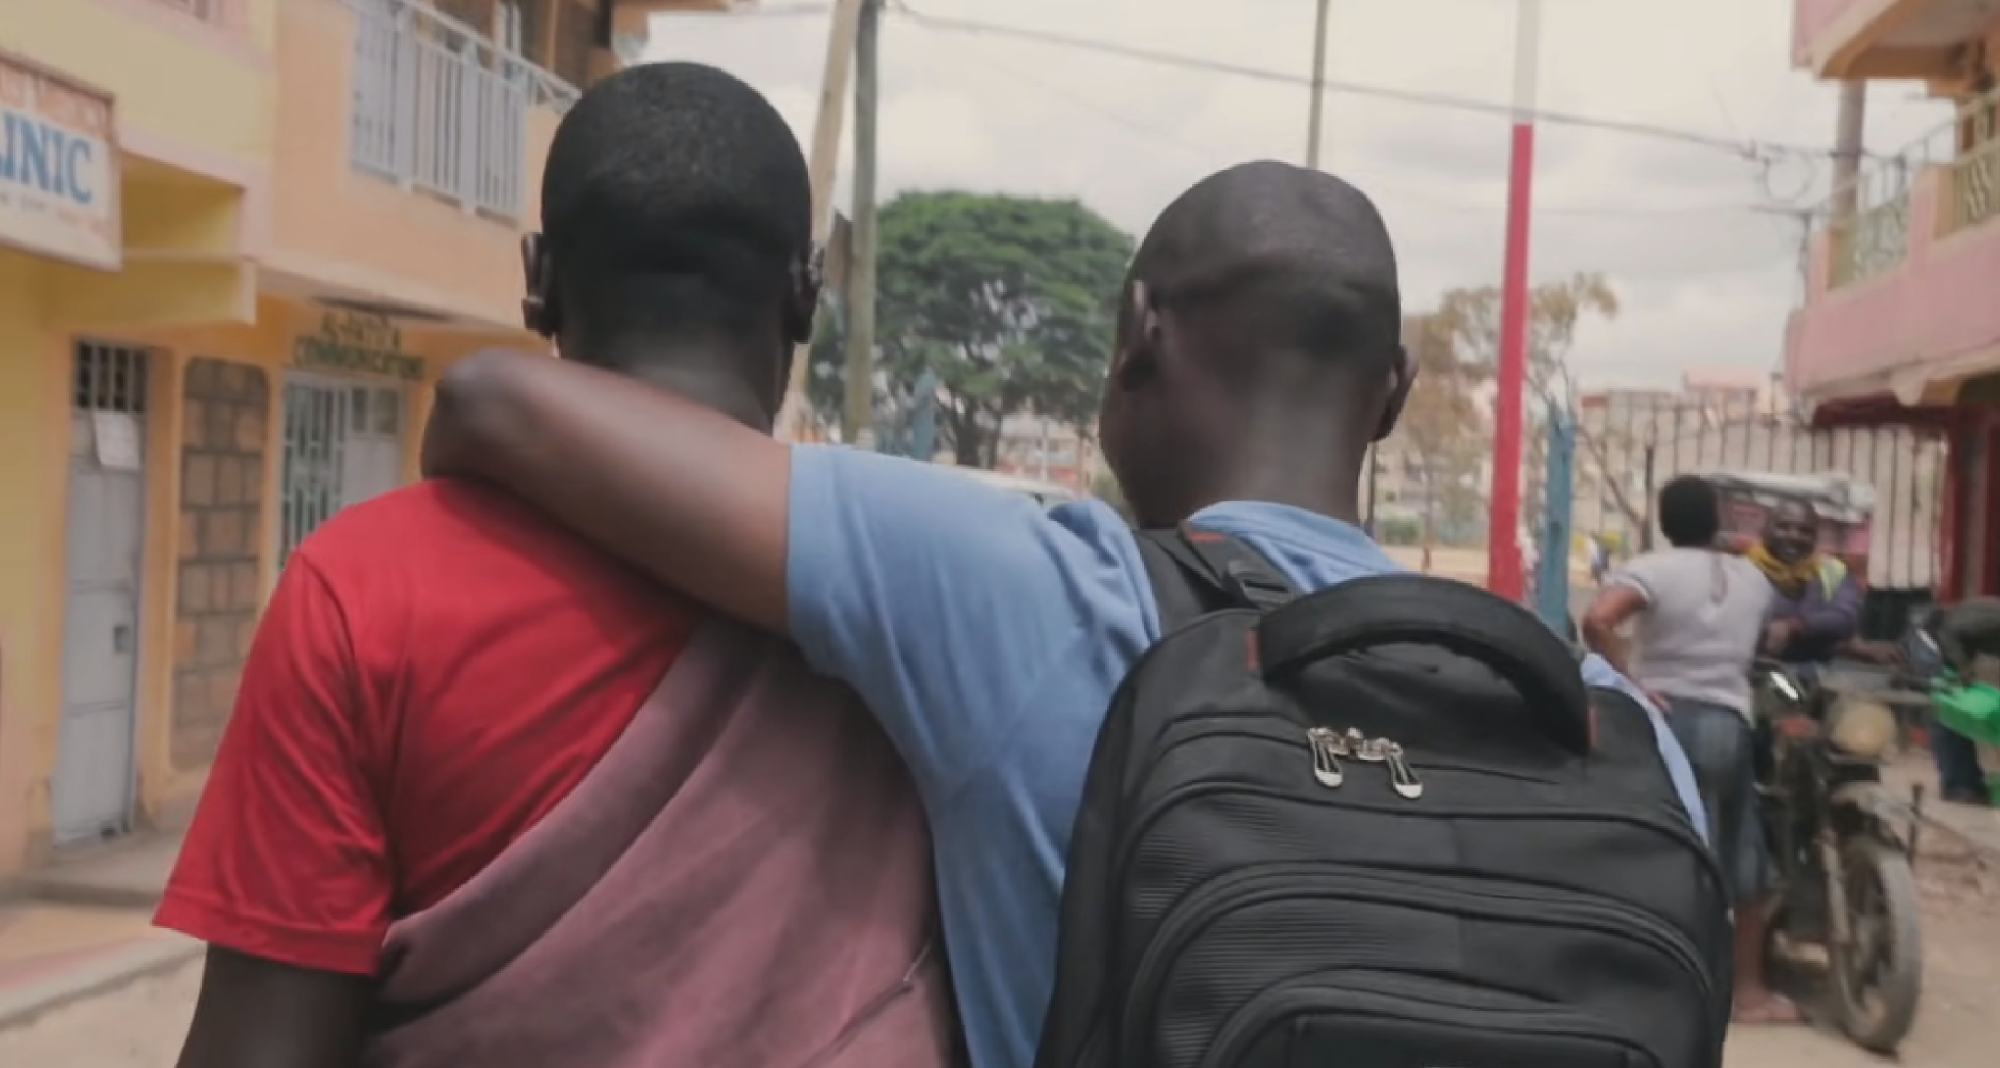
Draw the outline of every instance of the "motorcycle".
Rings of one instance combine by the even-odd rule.
[[[1760,772],[1759,811],[1781,886],[1770,919],[1771,955],[1784,946],[1817,945],[1825,950],[1835,1011],[1843,1031],[1860,1047],[1879,1054],[1893,1054],[1912,1027],[1921,992],[1922,952],[1919,911],[1911,864],[1910,808],[1887,792],[1880,773],[1899,736],[1895,714],[1883,704],[1833,690],[1785,665],[1760,661],[1754,684],[1759,715],[1772,734]]]

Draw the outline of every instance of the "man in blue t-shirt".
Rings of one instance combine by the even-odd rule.
[[[1160,632],[1158,612],[1130,527],[1099,501],[1042,510],[1035,502],[939,467],[844,448],[780,445],[693,403],[589,368],[497,352],[463,361],[442,381],[425,451],[427,472],[487,479],[512,489],[589,538],[701,601],[792,637],[817,667],[854,685],[886,727],[914,773],[933,827],[940,897],[974,1068],[1028,1068],[1053,980],[1057,919],[1067,846],[1094,740],[1115,687]],[[1190,521],[1241,538],[1307,589],[1397,568],[1357,526],[1357,490],[1366,447],[1392,430],[1415,371],[1399,343],[1401,316],[1394,255],[1381,217],[1362,193],[1328,175],[1273,162],[1236,166],[1202,181],[1163,212],[1131,264],[1101,411],[1102,446],[1140,523],[1153,527]],[[1655,713],[1660,748],[1695,826],[1702,812],[1686,760]],[[1592,683],[1624,683],[1595,657],[1582,668]]]

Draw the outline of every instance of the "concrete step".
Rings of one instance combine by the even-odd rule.
[[[149,909],[158,904],[183,840],[179,833],[153,833],[134,836],[71,855],[17,877],[9,887],[9,896],[60,903],[103,907]]]

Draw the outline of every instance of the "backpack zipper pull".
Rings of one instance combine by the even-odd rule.
[[[1312,756],[1314,777],[1322,785],[1329,788],[1338,788],[1344,783],[1344,773],[1337,757],[1348,754],[1348,748],[1344,740],[1332,730],[1324,727],[1313,727],[1306,731]]]
[[[1423,785],[1404,758],[1404,749],[1398,743],[1385,739],[1379,739],[1391,775],[1392,787],[1401,797],[1414,800],[1423,795]]]
[[[1349,749],[1353,757],[1364,762],[1385,764],[1390,774],[1392,787],[1397,794],[1409,800],[1422,797],[1423,785],[1404,758],[1404,751],[1400,744],[1386,738],[1369,738],[1350,728],[1348,735]]]

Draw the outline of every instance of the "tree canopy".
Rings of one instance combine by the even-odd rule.
[[[1618,299],[1605,276],[1597,272],[1579,272],[1567,278],[1538,285],[1529,292],[1528,382],[1532,397],[1545,403],[1569,404],[1572,379],[1567,363],[1577,330],[1587,316],[1615,320],[1620,310]],[[1491,369],[1497,367],[1503,294],[1497,286],[1452,290],[1443,295],[1434,316],[1438,329],[1449,337],[1455,357],[1464,363]]]
[[[1013,413],[1030,412],[1080,427],[1091,424],[1115,328],[1117,295],[1134,249],[1132,238],[1080,202],[948,191],[903,193],[884,206],[878,216],[876,389],[878,411],[908,410],[911,386],[929,369],[938,381],[937,435],[963,465],[989,467],[995,462],[1000,422]],[[842,403],[843,317],[838,307],[824,317],[812,351],[809,397],[816,412],[837,419]]]
[[[1434,311],[1414,318],[1407,340],[1420,368],[1398,431],[1425,469],[1426,486],[1435,490],[1426,500],[1426,541],[1436,511],[1455,526],[1484,503],[1465,492],[1465,481],[1490,454],[1491,425],[1483,398],[1497,368],[1503,300],[1499,286],[1448,290]],[[1581,271],[1569,277],[1535,286],[1529,293],[1528,362],[1528,397],[1524,516],[1531,524],[1539,523],[1545,450],[1541,428],[1549,406],[1568,407],[1575,403],[1573,376],[1567,364],[1578,330],[1586,318],[1614,319],[1619,311],[1618,297],[1602,273]]]

